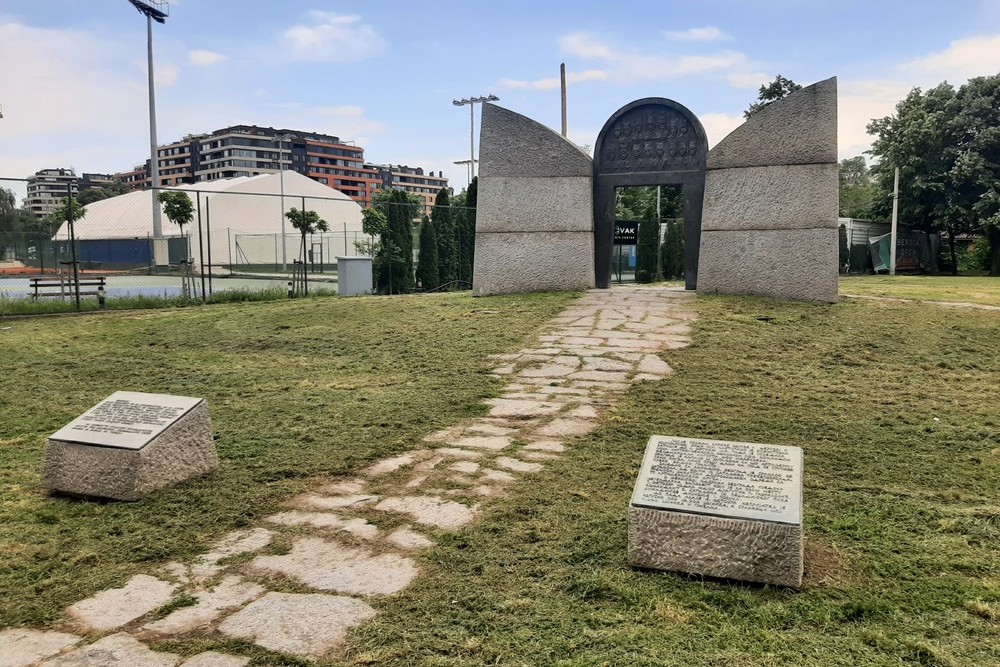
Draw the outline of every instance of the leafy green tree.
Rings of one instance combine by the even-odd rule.
[[[478,176],[473,178],[466,192],[465,203],[465,208],[457,221],[459,262],[458,278],[466,288],[471,288],[471,283],[473,279],[476,226],[476,213],[478,193]]]
[[[431,217],[436,237],[439,274],[438,285],[449,286],[457,280],[459,265],[458,258],[459,254],[458,241],[458,218],[452,210],[450,200],[446,189],[442,188],[437,194]]]
[[[867,132],[875,136],[870,153],[879,159],[871,168],[876,190],[871,204],[874,217],[887,219],[891,216],[894,170],[898,167],[900,171],[899,222],[927,233],[948,233],[953,274],[957,273],[958,265],[955,247],[955,236],[975,230],[976,224],[972,206],[977,197],[967,174],[957,168],[961,152],[960,104],[954,88],[945,82],[925,92],[916,87],[897,104],[894,115],[870,121]]]
[[[765,85],[761,85],[758,96],[758,101],[752,104],[744,113],[744,118],[748,119],[753,115],[775,101],[779,100],[802,88],[802,86],[789,79],[786,78],[779,74],[771,83]]]
[[[420,240],[416,277],[418,284],[425,290],[437,289],[441,283],[440,278],[437,236],[435,226],[429,217],[425,215],[420,226]]]
[[[159,192],[157,197],[159,202],[163,204],[164,212],[169,220],[179,227],[182,237],[184,233],[183,227],[192,221],[194,214],[194,205],[189,196],[185,192],[176,190],[164,190]]]
[[[863,155],[850,158],[846,158],[840,162],[838,171],[839,183],[839,216],[866,220],[872,218],[872,204],[877,191]]]
[[[664,280],[684,279],[684,227],[682,221],[670,220],[667,225],[661,250],[661,266]]]
[[[379,285],[384,285],[390,294],[410,292],[414,286],[413,251],[413,222],[423,205],[422,200],[415,195],[399,190],[384,190],[376,194],[374,207],[383,213],[386,219],[385,232],[381,235],[379,252],[381,257],[376,259],[377,281]]]
[[[16,197],[12,191],[4,188],[0,188],[0,259],[4,256],[5,250],[10,247],[16,247],[19,242],[26,241],[29,235],[40,235],[44,233],[44,226],[36,217],[29,212],[18,208]]]
[[[641,221],[638,226],[635,279],[639,283],[652,283],[658,278],[657,263],[657,258],[659,242],[659,229],[660,225],[657,219]]]
[[[115,181],[112,183],[102,187],[89,188],[80,192],[78,196],[79,202],[83,205],[87,205],[91,203],[128,193],[129,189],[125,184],[119,181]]]
[[[321,218],[317,212],[312,210],[300,210],[293,207],[284,214],[295,229],[299,231],[301,235],[301,253],[302,261],[305,262],[307,258],[306,249],[306,235],[329,231],[329,226],[327,222]],[[168,193],[161,193],[161,198]]]

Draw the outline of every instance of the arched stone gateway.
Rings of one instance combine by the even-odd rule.
[[[685,287],[692,290],[696,287],[702,211],[704,195],[708,146],[705,131],[697,117],[681,104],[665,98],[644,98],[622,107],[605,124],[597,139],[594,162],[594,207],[595,279],[597,288],[609,288],[614,237],[615,189],[621,187],[664,185],[681,185],[684,197]]]

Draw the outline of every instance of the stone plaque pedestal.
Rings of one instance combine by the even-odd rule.
[[[42,484],[46,488],[75,495],[133,501],[191,478],[209,473],[217,468],[219,461],[213,439],[207,404],[204,399],[132,392],[117,392],[50,437],[46,447]]]
[[[649,441],[628,514],[628,562],[635,567],[666,570],[800,588],[803,574],[802,485],[802,449],[794,447],[654,436]]]

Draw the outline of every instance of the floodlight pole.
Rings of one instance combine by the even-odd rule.
[[[282,152],[283,148],[282,142],[286,139],[291,139],[290,135],[282,135],[278,137],[279,147],[279,172],[280,190],[281,212],[282,253],[282,272],[287,272],[286,236],[286,220],[284,206],[284,188],[283,175],[284,169]]]
[[[151,154],[150,171],[152,198],[153,233],[154,239],[162,237],[161,209],[157,196],[157,188],[159,184],[159,176],[156,125],[154,83],[152,17],[147,14],[147,57],[149,105],[150,139]]]
[[[471,187],[471,181],[475,176],[475,164],[474,131],[474,107],[476,103],[481,103],[498,101],[500,98],[492,94],[485,96],[465,98],[459,100],[453,100],[454,106],[459,106],[470,105],[470,157],[469,184]]]

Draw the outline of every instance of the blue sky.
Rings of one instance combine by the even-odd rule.
[[[888,114],[909,88],[1000,73],[1000,2],[975,0],[882,2],[792,0],[612,1],[540,2],[381,2],[174,0],[166,25],[154,25],[159,142],[242,122],[328,132],[364,146],[368,161],[401,163],[444,171],[458,191],[466,183],[466,167],[452,164],[469,154],[469,107],[454,107],[452,99],[493,93],[503,105],[557,129],[560,121],[558,78],[560,61],[568,64],[570,139],[592,145],[604,121],[618,108],[640,97],[663,96],[684,104],[702,119],[713,145],[742,121],[742,112],[756,97],[758,86],[779,73],[804,85],[835,75],[839,77],[840,157],[854,156],[867,148],[866,121]],[[145,65],[145,19],[125,0],[2,0],[0,14],[0,177],[23,177],[39,169],[59,166],[97,172],[125,170],[149,157]]]

